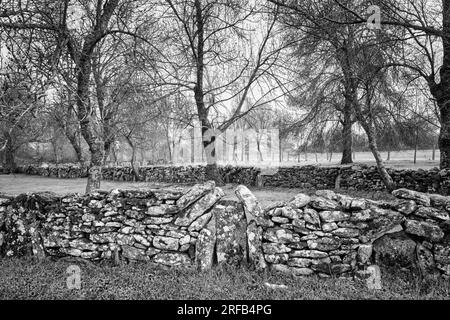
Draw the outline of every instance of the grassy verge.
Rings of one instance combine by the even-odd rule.
[[[316,277],[302,278],[294,278],[289,276],[266,273],[257,273],[243,269],[235,270],[216,269],[205,273],[201,273],[191,270],[164,269],[147,264],[133,264],[114,266],[105,263],[101,265],[80,264],[82,285],[81,290],[67,290],[67,267],[73,263],[58,261],[49,261],[38,262],[27,259],[1,259],[0,264],[0,299],[135,299],[139,300],[192,299],[206,300],[211,299],[250,299],[288,300],[343,299],[450,299],[450,282],[446,281],[424,283],[410,274],[394,274],[383,272],[383,289],[379,291],[368,290],[363,283],[342,279],[321,279]],[[288,289],[282,290],[267,289],[264,282],[287,285]]]

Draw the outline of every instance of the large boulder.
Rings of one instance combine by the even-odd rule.
[[[193,187],[190,189],[181,197],[176,201],[176,205],[180,208],[182,209],[186,208],[195,202],[208,193],[211,193],[215,188],[215,182],[213,181],[209,181],[203,184],[198,184]]]
[[[414,215],[427,219],[431,219],[439,221],[446,221],[450,220],[450,217],[448,213],[444,210],[442,210],[430,207],[419,207],[414,213]]]
[[[209,270],[212,268],[214,260],[214,250],[216,242],[216,220],[214,215],[211,220],[206,227],[200,233],[198,239],[196,243],[196,248],[195,259],[196,265],[199,270]]]
[[[301,209],[308,205],[311,200],[311,197],[305,194],[297,194],[288,204],[295,208],[300,209]]]
[[[437,242],[444,238],[444,233],[439,226],[433,223],[429,222],[413,220],[407,220],[405,223],[405,230],[407,233],[421,237],[432,242]]]
[[[229,201],[223,201],[212,210],[216,218],[216,227],[217,241],[216,245],[217,259],[218,264],[225,263],[237,266],[246,263],[247,253],[247,248],[246,229],[247,225],[243,208],[241,204]]]
[[[241,185],[236,188],[235,193],[240,202],[242,203],[247,221],[248,225],[251,221],[255,221],[260,226],[264,226],[268,227],[273,226],[273,222],[272,222],[264,216],[264,211],[259,202],[252,192],[246,187]]]
[[[263,230],[261,226],[258,226],[255,221],[251,221],[247,227],[247,235],[248,253],[249,261],[250,265],[254,267],[258,270],[265,269],[267,266],[262,249]]]
[[[426,206],[430,206],[431,202],[430,197],[427,195],[423,193],[417,192],[412,190],[404,189],[399,189],[392,192],[392,194],[396,197],[401,199],[412,200],[419,204]]]
[[[361,235],[360,240],[364,243],[372,243],[376,240],[387,234],[397,232],[402,230],[401,224],[407,219],[400,213],[396,211],[377,208],[370,208],[372,220],[366,222],[366,227],[361,230]]]
[[[311,207],[317,210],[322,211],[324,210],[333,211],[337,210],[339,208],[339,204],[336,201],[332,200],[319,196],[313,196],[309,204]]]
[[[218,188],[214,188],[212,192],[210,192],[205,195],[199,200],[193,204],[190,208],[180,214],[175,221],[175,225],[180,226],[187,227],[198,218],[201,216],[216,204],[224,195],[223,189]],[[201,194],[205,191],[201,189],[197,191]],[[198,195],[194,194],[188,199],[193,199],[194,196]],[[185,199],[182,203],[185,203],[189,200]]]

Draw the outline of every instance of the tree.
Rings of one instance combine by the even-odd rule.
[[[31,0],[26,2],[16,1],[8,1],[2,5],[0,20],[0,28],[7,30],[33,30],[39,38],[50,38],[55,45],[52,61],[59,62],[62,55],[68,54],[75,65],[76,89],[75,97],[81,133],[89,148],[91,155],[86,193],[100,188],[101,172],[104,157],[105,145],[98,107],[90,101],[92,66],[95,51],[101,41],[107,37],[113,37],[119,35],[129,36],[133,39],[138,39],[139,24],[130,23],[128,16],[136,17],[134,13],[139,12],[141,21],[146,22],[145,16],[151,6],[142,1],[99,0],[95,2],[75,1],[66,0],[62,1],[37,1]],[[125,25],[123,21],[129,22]]]
[[[272,72],[281,53],[275,38],[276,15],[267,17],[262,10],[257,9],[257,5],[245,0],[220,1],[202,0],[166,0],[167,11],[166,20],[164,37],[170,45],[166,49],[166,61],[161,61],[162,81],[165,85],[173,85],[180,88],[195,101],[196,115],[201,126],[204,147],[207,158],[207,177],[221,184],[215,156],[215,139],[235,122],[253,110],[277,98],[282,95],[284,83]],[[254,26],[264,24],[263,33],[251,31]],[[248,105],[248,96],[252,96],[253,105]]]
[[[408,69],[418,75],[428,84],[429,90],[438,107],[441,126],[439,140],[439,146],[441,153],[440,166],[442,170],[450,167],[450,2],[445,0],[439,2],[427,0],[406,0],[400,1],[380,0],[376,3],[380,6],[382,17],[379,24],[403,31],[403,35],[401,39],[406,45],[411,39],[420,55],[419,59],[406,60],[392,63],[391,67],[400,67]],[[361,12],[361,6],[355,10],[348,1],[334,0],[335,4],[350,13],[341,19],[331,19],[340,24],[366,24],[367,20]],[[439,57],[439,52],[442,48],[442,63]]]
[[[331,61],[331,71],[341,73],[340,83],[341,91],[345,101],[344,106],[348,107],[348,117],[352,113],[366,133],[368,138],[370,148],[377,163],[378,170],[383,181],[388,189],[393,189],[393,181],[386,169],[380,155],[377,144],[376,137],[377,136],[373,113],[373,99],[376,88],[379,84],[391,80],[384,74],[380,73],[386,62],[386,51],[389,51],[391,39],[387,36],[379,38],[371,35],[369,30],[357,25],[341,25],[329,18],[342,15],[349,15],[346,11],[333,5],[333,1],[306,1],[299,3],[294,3],[290,1],[284,1],[268,0],[284,9],[288,16],[286,24],[290,27],[294,27],[311,40],[316,47],[328,53],[326,62]],[[374,42],[379,44],[384,42],[384,46],[374,47]],[[377,59],[372,62],[370,58]]]
[[[3,165],[9,172],[14,172],[16,168],[15,153],[23,145],[38,138],[42,134],[45,124],[41,119],[37,119],[37,114],[43,111],[45,92],[49,78],[40,73],[44,60],[36,49],[39,45],[23,40],[20,36],[16,36],[13,41],[3,42],[4,47],[0,47],[0,143],[0,152],[2,152],[4,157]],[[32,57],[32,62],[27,57],[28,55]],[[29,125],[32,121],[33,125]]]
[[[343,75],[336,67],[336,53],[343,45],[343,38],[345,38],[345,30],[341,30],[326,22],[320,24],[318,7],[310,7],[305,2],[304,6],[297,5],[296,11],[288,9],[281,12],[281,20],[284,26],[285,41],[290,46],[292,59],[289,63],[293,75],[301,85],[299,90],[293,92],[289,102],[308,113],[292,124],[292,130],[296,127],[297,131],[309,127],[313,129],[310,133],[314,132],[316,124],[327,126],[329,121],[333,126],[336,122],[340,123],[342,132],[342,155],[341,164],[347,164],[352,163],[352,127],[356,120],[353,113],[351,104],[341,92],[340,88],[343,81]],[[341,32],[341,37],[337,35]]]

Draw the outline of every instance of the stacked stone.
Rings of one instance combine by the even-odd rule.
[[[364,276],[373,264],[391,264],[401,267],[417,266],[425,274],[437,274],[450,277],[450,197],[401,189],[392,192],[398,200],[389,202],[353,198],[328,191],[318,191],[312,196],[300,194],[287,203],[276,203],[264,209],[249,189],[241,185],[235,191],[240,202],[220,200],[224,192],[211,181],[186,190],[180,188],[163,190],[97,192],[87,195],[69,195],[61,197],[48,193],[26,194],[15,197],[0,196],[0,256],[34,255],[38,257],[51,256],[72,256],[92,260],[125,258],[129,260],[147,261],[171,266],[196,264],[202,270],[211,268],[214,262],[238,265],[248,262],[259,270],[269,266],[275,270],[299,275],[346,276],[355,273]]]
[[[412,240],[416,243],[415,250],[418,266],[426,274],[434,273],[438,270],[446,276],[450,276],[450,197],[447,197],[435,194],[429,194],[421,193],[405,189],[400,189],[393,192],[394,196],[401,200],[398,201],[404,204],[402,207],[396,206],[407,218],[403,225],[404,232],[409,236],[408,242]]]
[[[318,191],[315,196],[310,197],[303,194],[298,195],[288,203],[280,203],[265,209],[265,215],[271,226],[264,228],[262,244],[265,258],[274,270],[292,273],[296,275],[309,275],[316,273],[322,276],[337,275],[344,276],[355,270],[358,264],[362,267],[368,264],[367,251],[365,244],[371,241],[367,231],[369,228],[368,221],[373,219],[373,214],[369,207],[369,202],[361,199],[354,199],[336,194],[331,191]]]
[[[57,165],[51,164],[43,164],[39,166],[31,165],[22,166],[18,167],[18,172],[30,175],[37,175],[56,178],[70,179],[81,178],[87,177],[87,168],[76,164],[61,164]]]
[[[206,171],[204,166],[180,166],[176,167],[170,166],[156,166],[152,167],[147,167],[141,168],[141,173],[146,181],[158,182],[181,183],[198,183],[206,181]]]
[[[241,184],[251,186],[327,189],[342,188],[352,190],[385,190],[385,187],[376,167],[371,167],[364,165],[328,167],[310,166],[286,167],[276,168],[269,176],[259,168],[253,167],[235,167],[231,166],[219,167],[219,171],[225,183]],[[440,171],[436,168],[429,170],[405,170],[387,169],[398,188],[405,188],[421,192],[450,194],[450,175],[446,170]],[[205,166],[149,166],[139,168],[140,177],[149,182],[186,183],[201,183],[207,180]],[[77,164],[68,164],[66,165],[47,165],[35,166],[31,165],[19,167],[19,172],[34,175],[38,175],[62,178],[76,178],[87,177],[87,169]],[[117,181],[134,181],[133,169],[129,166],[118,166],[116,167],[106,167],[102,169],[103,179]]]
[[[204,262],[204,247],[211,247],[211,240],[203,234],[209,234],[206,226],[212,222],[212,209],[223,195],[223,191],[215,186],[214,181],[201,185],[197,185],[185,192],[178,190],[124,191],[98,192],[87,195],[75,195],[53,198],[51,207],[41,201],[31,208],[29,202],[35,202],[36,195],[23,195],[13,200],[3,199],[0,203],[2,216],[0,221],[7,220],[0,228],[2,236],[1,252],[8,256],[18,256],[26,254],[41,249],[42,255],[59,256],[72,256],[91,260],[112,259],[121,256],[129,260],[148,261],[171,266],[178,265],[190,265],[194,261],[201,266]]]
[[[5,247],[4,245],[6,242],[6,231],[5,233],[6,225],[7,209],[10,204],[11,204],[11,200],[5,196],[3,194],[0,198],[0,256],[6,255],[3,249]]]
[[[264,186],[275,187],[298,188],[333,189],[337,186],[341,188],[352,190],[385,190],[385,186],[378,172],[377,167],[371,167],[364,165],[357,165],[355,166],[321,167],[317,166],[304,166],[279,168],[278,172],[274,175],[264,177]],[[416,170],[405,170],[387,169],[398,188],[406,188],[422,192],[441,192],[441,186],[445,188],[448,179],[450,181],[450,176],[445,175],[437,169],[425,170],[420,169]],[[442,190],[443,194],[448,194],[449,188]]]
[[[374,201],[349,197],[329,191],[317,191],[313,197],[301,193],[287,203],[276,203],[263,210],[263,220],[257,223],[262,229],[261,241],[255,235],[248,238],[249,247],[262,247],[265,261],[272,269],[301,276],[316,274],[323,276],[348,276],[355,274],[364,276],[371,263],[384,264],[388,260],[395,260],[396,266],[403,266],[403,260],[410,262],[409,267],[418,267],[423,274],[435,274],[450,275],[450,236],[446,234],[450,229],[450,197],[433,194],[426,194],[400,188],[392,193],[399,199],[393,202]]]
[[[240,167],[226,166],[224,167],[219,167],[219,171],[225,183],[240,184],[250,186],[255,186],[257,183],[258,176],[262,170],[254,167]]]
[[[439,192],[441,180],[439,176],[439,170],[436,168],[428,170],[419,169],[415,170],[411,169],[399,170],[389,168],[388,171],[397,187],[400,188],[405,188],[422,192]],[[384,190],[385,186],[380,176],[376,167],[371,167],[363,165],[357,165],[359,166],[341,167],[340,171],[341,179],[341,187],[351,190]]]
[[[135,178],[132,167],[122,166],[119,166],[115,167],[110,167],[102,168],[102,178],[106,180],[117,181],[133,181]]]
[[[280,167],[274,175],[266,176],[265,175],[263,185],[269,187],[301,188],[314,188],[323,189],[334,188],[336,179],[339,173],[339,167],[299,166],[297,167]]]
[[[439,193],[446,195],[449,195],[450,193],[450,170],[445,169],[438,172],[438,177],[435,179],[438,179],[440,183],[439,189]]]

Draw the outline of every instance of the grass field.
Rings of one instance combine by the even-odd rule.
[[[392,151],[390,155],[390,160],[385,162],[387,167],[402,169],[419,169],[417,168],[427,169],[439,167],[439,162],[440,154],[439,150],[436,150],[435,155],[435,160],[432,160],[432,150],[419,150],[417,153],[417,161],[414,165],[414,150],[404,150],[400,151]],[[291,155],[288,162],[287,154],[283,156],[282,166],[309,165],[334,166],[339,165],[342,155],[341,153],[336,153],[332,155],[331,161],[327,158],[327,154],[323,153],[317,154],[317,162],[316,159],[316,154],[312,153],[308,153],[307,155],[301,153],[300,158],[296,156]],[[361,163],[371,165],[376,165],[374,158],[371,152],[356,152],[353,159],[355,163]],[[387,160],[388,156],[388,152],[381,152],[381,156],[383,160]]]
[[[0,264],[0,299],[90,299],[118,299],[155,300],[191,299],[202,300],[232,300],[236,299],[249,300],[257,299],[272,300],[309,300],[380,299],[406,299],[410,300],[423,299],[450,299],[450,281],[434,282],[423,282],[409,273],[394,274],[382,271],[383,290],[375,291],[367,289],[364,283],[348,279],[320,279],[316,277],[301,278],[269,273],[259,273],[243,269],[231,269],[217,268],[208,272],[201,273],[193,270],[165,269],[148,264],[126,264],[115,266],[105,263],[101,265],[87,264],[79,264],[81,271],[81,290],[68,290],[67,285],[67,267],[77,263],[62,261],[49,261],[40,262],[22,259],[1,259]],[[287,289],[277,290],[267,288],[265,283],[287,286]]]

